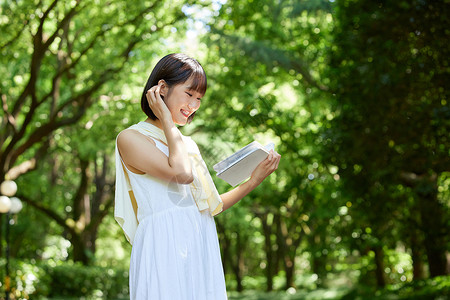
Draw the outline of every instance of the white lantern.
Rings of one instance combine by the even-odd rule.
[[[13,181],[9,180],[5,180],[7,181],[2,182],[0,186],[0,191],[2,195],[9,196],[9,197],[14,196],[14,195],[17,191],[17,184]]]
[[[0,196],[0,213],[5,213],[9,212],[9,211],[11,207],[11,201],[9,197],[5,196]]]
[[[22,202],[16,197],[12,197],[10,198],[11,202],[10,212],[14,214],[20,212],[23,207]]]

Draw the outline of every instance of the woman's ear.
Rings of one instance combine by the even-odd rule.
[[[169,89],[168,85],[167,84],[164,80],[162,80],[162,79],[158,81],[158,85],[160,88],[160,94],[161,96],[165,96],[167,93]]]

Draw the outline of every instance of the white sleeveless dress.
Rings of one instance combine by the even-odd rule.
[[[130,264],[130,300],[218,300],[227,299],[224,276],[217,234],[214,220],[208,210],[200,212],[195,203],[188,184],[169,183],[146,174],[137,174],[126,169],[138,206],[138,211],[137,215],[139,223],[133,242]],[[158,149],[168,155],[168,147],[159,141],[154,139]]]

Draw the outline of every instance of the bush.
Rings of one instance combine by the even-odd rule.
[[[33,260],[29,261],[18,261],[11,258],[9,267],[10,283],[10,294],[15,296],[16,299],[29,299],[30,295],[41,295],[46,296],[49,291],[49,284],[51,280],[44,269]],[[5,295],[5,268],[6,260],[1,258],[0,263],[0,279],[1,277],[0,295]]]
[[[49,297],[92,297],[112,299],[111,298],[123,297],[128,294],[128,272],[124,270],[120,270],[112,268],[93,266],[84,266],[80,264],[67,263],[48,268],[48,272],[52,280],[51,283]]]
[[[44,261],[40,262],[32,261],[27,262],[10,260],[11,292],[17,299],[62,298],[77,298],[82,297],[90,299],[109,299],[126,298],[128,295],[128,270],[121,268],[104,267],[94,266],[85,266],[71,262],[62,262]],[[6,261],[0,260],[0,275],[3,280],[5,275],[4,266]],[[2,283],[0,287],[0,294],[5,294],[5,287]]]
[[[341,300],[354,299],[362,299],[367,300],[374,299],[393,299],[424,300],[440,300],[449,299],[450,293],[450,276],[440,276],[438,277],[404,283],[389,285],[382,289],[377,290],[372,287],[359,285],[349,291],[346,295],[341,298]]]

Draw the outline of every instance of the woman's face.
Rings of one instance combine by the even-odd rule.
[[[190,89],[192,79],[188,79],[185,83],[178,84],[168,89],[167,96],[164,97],[164,100],[172,115],[172,118],[175,124],[183,126],[187,123],[189,116],[199,109],[201,103],[201,99],[203,95],[196,91]]]

